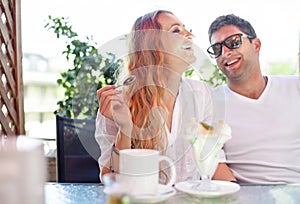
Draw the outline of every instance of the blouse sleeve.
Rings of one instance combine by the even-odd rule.
[[[96,119],[96,123],[95,138],[101,150],[101,155],[98,160],[99,166],[101,171],[104,166],[108,164],[110,158],[111,150],[118,132],[118,128],[115,123],[115,122],[109,119],[104,116],[98,111]],[[108,165],[107,168],[109,168]]]

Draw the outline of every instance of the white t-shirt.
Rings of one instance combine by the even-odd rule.
[[[227,163],[240,183],[300,183],[300,77],[296,76],[269,76],[267,85],[261,96],[256,100],[245,97],[232,91],[226,86],[218,87],[215,93],[218,97],[219,118],[223,116],[225,120],[232,128],[232,139],[227,142],[224,147]],[[221,104],[222,98],[226,100]]]
[[[168,146],[165,154],[172,159],[175,164],[177,176],[176,182],[178,182],[190,179],[199,179],[200,177],[196,167],[192,152],[191,145],[184,137],[186,128],[185,127],[192,117],[195,117],[197,121],[205,121],[210,124],[211,120],[211,110],[212,106],[211,99],[211,90],[207,84],[198,80],[183,79],[180,85],[178,96],[177,96],[173,113],[172,126],[171,132],[168,136]],[[101,155],[98,160],[100,169],[109,162],[112,146],[115,141],[118,129],[113,121],[105,118],[99,111],[96,120],[96,128],[95,137],[101,149]]]

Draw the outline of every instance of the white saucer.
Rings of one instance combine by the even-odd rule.
[[[239,184],[231,182],[226,181],[214,180],[210,181],[219,188],[218,189],[217,191],[201,191],[195,188],[194,186],[201,183],[201,180],[192,180],[190,181],[186,181],[178,183],[175,184],[175,188],[180,191],[193,195],[203,197],[217,197],[234,193],[238,191],[239,191],[240,187]]]
[[[154,203],[161,202],[166,200],[172,196],[176,194],[176,190],[172,187],[168,187],[164,185],[160,184],[158,186],[158,193],[154,195],[149,195],[133,196],[131,197],[131,201],[135,203]],[[111,189],[108,189],[104,188],[104,193],[109,194],[111,193]]]

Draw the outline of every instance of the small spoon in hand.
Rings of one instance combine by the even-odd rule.
[[[114,90],[115,89],[116,89],[123,86],[128,86],[132,84],[133,84],[134,80],[135,82],[136,76],[135,75],[131,75],[125,79],[122,84],[115,86]]]

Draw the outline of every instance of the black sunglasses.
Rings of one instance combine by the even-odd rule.
[[[239,48],[242,44],[242,37],[246,37],[249,39],[254,39],[255,37],[247,35],[248,34],[238,33],[240,34],[235,34],[228,37],[223,41],[221,42],[216,43],[210,46],[207,50],[207,51],[213,59],[214,58],[218,58],[222,53],[222,46],[224,45],[229,49],[235,49]]]

